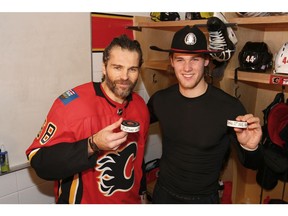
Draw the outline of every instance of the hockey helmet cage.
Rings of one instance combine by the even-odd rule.
[[[273,16],[283,16],[288,15],[288,12],[270,12],[270,15]]]
[[[157,22],[160,21],[176,21],[180,20],[180,16],[178,12],[152,12],[151,11],[150,16],[152,20]]]
[[[269,50],[268,45],[264,42],[252,42],[248,41],[244,46],[240,52],[238,56],[239,66],[240,64],[239,70],[245,71],[264,72],[267,70],[265,69],[271,68],[273,64],[273,56]]]
[[[270,16],[270,13],[268,12],[236,12],[237,15],[241,17],[257,17]]]
[[[283,44],[283,45],[278,52],[275,57],[275,60],[274,73],[279,73],[288,74],[288,42],[287,42]]]

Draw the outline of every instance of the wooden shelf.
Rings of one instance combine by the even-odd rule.
[[[282,79],[288,79],[288,75],[284,74],[275,74],[270,71],[264,72],[266,73],[258,72],[254,72],[238,71],[238,81],[243,81],[259,83],[266,84],[271,84],[270,80],[271,76],[280,78],[281,79],[279,85],[287,85],[287,83],[285,84],[282,83]],[[230,71],[230,73],[228,73],[227,78],[235,80],[234,79],[234,72]],[[274,83],[272,84],[276,84],[278,83]]]
[[[287,28],[288,20],[288,16],[284,15],[286,16],[274,16],[254,17],[246,17],[232,18],[227,20],[230,22],[237,23],[237,26],[251,28],[264,30],[278,28],[282,30],[284,29],[282,28]]]
[[[246,81],[260,83],[269,84],[270,80],[270,77],[271,73],[270,72],[264,73],[258,72],[260,73],[254,72],[238,71],[238,81]],[[232,72],[228,73],[227,78],[232,79],[234,79],[234,70],[232,74]]]
[[[235,26],[259,29],[264,30],[278,28],[287,28],[288,20],[288,16],[284,15],[286,16],[277,16],[255,17],[240,17],[227,19],[227,20],[231,25],[232,23],[232,27]],[[169,31],[177,31],[183,27],[187,25],[198,25],[203,30],[207,31],[207,29],[205,25],[207,24],[207,19],[202,19],[204,20],[191,20],[169,21],[165,21],[159,22],[149,21],[139,22],[135,28],[138,28],[138,30],[141,30],[141,28],[150,28]]]

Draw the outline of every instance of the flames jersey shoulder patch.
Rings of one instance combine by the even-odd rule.
[[[59,99],[64,103],[62,104],[66,105],[75,99],[79,97],[77,93],[72,89],[69,90],[65,92],[61,95],[60,94]]]

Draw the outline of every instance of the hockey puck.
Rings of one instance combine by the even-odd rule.
[[[140,124],[138,122],[130,120],[124,120],[121,124],[121,130],[129,133],[134,133],[139,131],[140,129]]]
[[[237,121],[231,120],[227,120],[227,126],[231,127],[242,128],[247,128],[247,122]]]

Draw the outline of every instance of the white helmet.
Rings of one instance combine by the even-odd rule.
[[[284,43],[280,50],[278,52],[275,57],[275,60],[274,73],[279,73],[288,74],[288,42]]]

